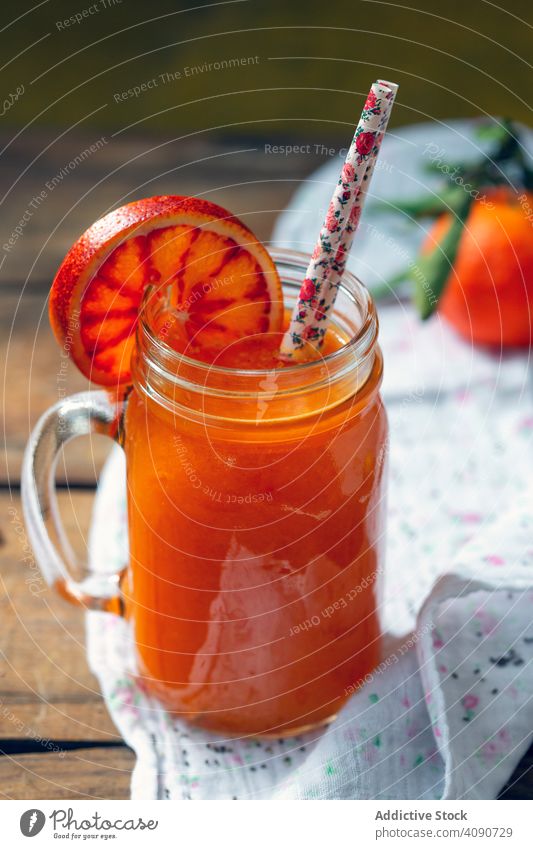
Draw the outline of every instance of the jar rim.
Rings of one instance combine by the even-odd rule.
[[[374,302],[367,288],[358,277],[349,271],[345,270],[339,284],[340,288],[362,309],[361,324],[349,341],[334,351],[320,358],[306,362],[285,364],[280,372],[287,381],[292,377],[303,376],[318,365],[330,367],[335,371],[349,356],[353,367],[361,365],[372,350],[376,342],[378,333],[378,320]],[[175,378],[180,365],[192,368],[199,374],[203,373],[230,379],[258,379],[271,373],[272,368],[254,369],[235,368],[208,363],[195,359],[177,351],[157,335],[150,325],[147,314],[147,309],[150,299],[151,286],[145,293],[139,315],[138,333],[143,334],[150,347],[151,352],[156,354],[158,370],[166,372],[169,379]],[[311,258],[306,254],[298,251],[274,247],[269,252],[276,265],[306,271]]]

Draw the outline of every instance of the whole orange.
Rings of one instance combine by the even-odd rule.
[[[514,193],[505,186],[486,190],[472,204],[460,241],[457,255],[438,305],[439,313],[468,341],[480,344],[502,346],[529,346],[533,336],[533,192]],[[446,214],[437,219],[424,245],[425,252],[438,243],[451,223],[451,215]]]

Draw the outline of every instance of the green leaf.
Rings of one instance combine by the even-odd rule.
[[[481,140],[500,144],[505,141],[508,131],[509,122],[505,120],[501,122],[492,119],[488,121],[478,124],[475,128],[475,135]]]
[[[423,320],[430,317],[436,308],[456,258],[463,230],[472,202],[471,196],[464,191],[460,200],[452,210],[454,216],[451,224],[439,244],[435,245],[431,252],[420,256],[416,264],[411,268],[410,275],[414,282],[414,301]]]
[[[406,215],[415,219],[430,216],[437,216],[447,211],[458,202],[459,196],[463,194],[463,190],[454,185],[446,187],[441,191],[439,195],[430,194],[411,199],[402,199],[386,201],[377,201],[372,205],[373,211],[386,212],[402,212]]]
[[[398,272],[384,283],[372,288],[372,295],[375,300],[390,296],[394,289],[403,282],[410,280],[414,285],[414,301],[423,319],[430,317],[436,307],[456,257],[463,228],[473,200],[470,195],[463,190],[455,187],[453,197],[453,203],[444,204],[444,210],[454,216],[452,224],[439,244],[434,247],[430,253],[419,256],[416,262]]]
[[[396,288],[402,283],[410,279],[410,269],[406,267],[385,282],[372,287],[371,292],[373,300],[376,301],[385,298],[390,297],[395,288]]]

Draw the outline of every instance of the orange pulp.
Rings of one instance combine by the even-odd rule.
[[[270,421],[268,405],[259,421],[240,421],[223,397],[211,399],[208,418],[167,409],[136,387],[130,396],[126,415],[125,444],[127,459],[130,549],[129,591],[141,677],[149,691],[154,692],[171,711],[193,723],[233,734],[289,735],[330,720],[380,658],[379,592],[384,514],[384,488],[387,423],[380,396],[381,358],[378,352],[370,378],[355,394],[336,403],[334,383],[292,414],[289,397],[285,417]],[[242,369],[276,369],[280,334],[262,334],[231,346],[215,360],[216,365]],[[341,332],[329,329],[322,354],[337,350],[346,341]]]

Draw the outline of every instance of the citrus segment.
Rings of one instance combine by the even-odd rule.
[[[205,201],[177,196],[162,196],[135,202],[113,212],[94,224],[69,251],[54,280],[50,301],[50,320],[57,338],[64,346],[68,336],[71,355],[82,372],[100,385],[124,384],[131,380],[130,362],[134,346],[134,334],[144,293],[148,285],[154,284],[156,290],[169,293],[174,315],[173,330],[164,340],[192,356],[208,359],[235,340],[258,333],[279,331],[283,313],[281,286],[274,264],[267,251],[244,224],[220,207]]]

